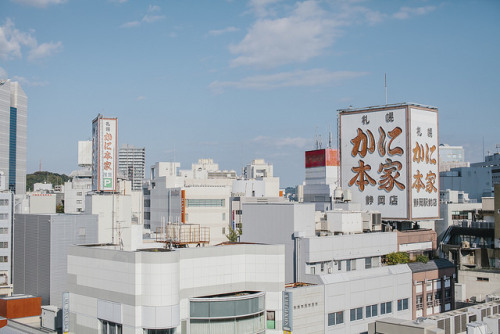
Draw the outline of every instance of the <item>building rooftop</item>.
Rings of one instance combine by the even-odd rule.
[[[437,110],[438,108],[433,106],[425,105],[417,103],[411,102],[400,102],[402,103],[388,104],[384,105],[372,106],[360,108],[355,108],[339,109],[336,111],[343,112],[364,111],[374,110],[378,109],[387,108],[394,108],[408,106],[412,106],[424,108]]]
[[[455,268],[455,265],[451,262],[445,259],[434,259],[436,260],[431,260],[426,263],[418,262],[408,263],[408,265],[413,273],[420,272],[436,270],[450,268]]]

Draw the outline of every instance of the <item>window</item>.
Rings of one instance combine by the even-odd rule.
[[[77,196],[81,196],[84,194],[81,192],[77,192],[76,196],[77,194]]]
[[[314,275],[315,273],[315,266],[311,266],[310,269],[310,274]]]
[[[8,242],[0,242],[0,248],[8,248]]]
[[[9,200],[7,199],[0,199],[0,206],[5,206],[9,205]]]
[[[377,304],[374,305],[366,306],[366,318],[377,316]]]
[[[427,302],[428,307],[429,306],[432,305],[432,294],[430,293],[428,293],[426,298]]]
[[[242,210],[235,210],[235,214],[240,215],[242,215]]]
[[[8,219],[8,215],[9,217],[8,213],[0,213],[0,220],[4,220]]]
[[[324,272],[324,264],[322,261],[321,266],[321,272]]]
[[[4,227],[0,228],[0,234],[8,234],[8,229],[7,227]]]
[[[484,281],[488,282],[489,280],[489,278],[485,277],[477,277],[477,281]]]
[[[342,261],[338,261],[337,265],[338,263],[338,270],[341,271],[342,269]]]
[[[366,259],[365,257],[365,269],[370,269],[372,266],[372,259],[371,257],[367,257]]]
[[[348,271],[352,271],[356,270],[356,260],[354,259],[350,259],[352,260],[346,260],[346,270]]]
[[[408,298],[404,298],[406,299],[400,299],[397,301],[398,307],[398,311],[407,310],[408,308]]]
[[[222,220],[225,221],[226,219],[226,213],[222,213]]]
[[[76,204],[82,204],[82,200],[78,200],[77,199]]]
[[[122,325],[107,321],[103,320],[99,320],[101,321],[101,333],[104,334],[122,334]]]
[[[385,302],[380,304],[381,308],[381,315],[386,314],[392,313],[392,302]]]
[[[328,316],[328,326],[332,326],[337,325],[344,323],[344,319],[343,318],[344,311],[338,311],[340,312],[329,313]]]
[[[188,199],[186,200],[188,208],[189,207],[224,207],[225,205],[225,199]]]
[[[0,263],[4,263],[8,262],[8,256],[0,256]]]
[[[362,311],[362,307],[358,307],[360,308],[355,308],[350,310],[350,321],[361,320],[363,317]]]
[[[267,324],[267,329],[275,329],[275,311],[268,311],[266,312]]]
[[[423,307],[423,297],[422,295],[418,295],[417,297],[416,295],[416,308],[418,309],[422,309]]]
[[[172,329],[145,329],[143,330],[143,334],[174,334],[175,328],[170,328]]]

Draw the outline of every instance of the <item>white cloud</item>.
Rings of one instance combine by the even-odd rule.
[[[165,17],[164,15],[152,14],[161,11],[160,7],[156,5],[149,5],[147,12],[142,18],[141,20],[130,21],[125,23],[120,26],[122,28],[131,28],[140,26],[143,23],[153,23],[160,20],[164,19]]]
[[[235,32],[239,31],[239,29],[235,27],[231,26],[223,29],[215,30],[213,30],[209,31],[208,34],[214,36],[218,36],[226,33]]]
[[[279,2],[282,0],[250,0],[249,5],[252,9],[256,16],[261,17],[262,17],[275,14],[274,10],[269,8],[270,6],[271,5]]]
[[[384,13],[370,8],[362,4],[363,0],[339,0],[331,3],[312,0],[298,2],[292,7],[287,3],[282,3],[278,0],[250,0],[249,5],[253,10],[256,20],[250,27],[244,38],[238,43],[229,46],[229,50],[235,57],[231,62],[231,66],[254,66],[260,68],[271,68],[282,65],[298,63],[303,63],[324,53],[342,33],[343,28],[357,24],[375,25],[390,19],[405,19],[411,16],[427,14],[437,8],[433,6],[419,7],[403,7],[395,14]]]
[[[147,14],[143,17],[142,22],[148,23],[152,23],[155,22],[164,18],[166,16],[160,15],[153,15]]]
[[[12,79],[13,81],[17,81],[23,86],[42,87],[47,86],[49,83],[47,81],[43,81],[31,80],[24,77],[18,76],[13,76]]]
[[[62,42],[58,41],[60,42],[54,42],[44,43],[39,45],[31,50],[30,51],[28,57],[29,60],[36,60],[50,56],[61,51],[63,47]]]
[[[8,60],[9,59],[22,57],[22,48],[25,47],[29,50],[28,55],[28,60],[37,60],[51,55],[62,50],[62,42],[55,42],[43,43],[39,45],[35,37],[30,33],[23,32],[15,28],[13,21],[8,17],[4,25],[0,27],[0,59]]]
[[[307,138],[297,137],[293,137],[275,138],[267,136],[257,136],[251,140],[252,143],[279,148],[290,147],[294,147],[300,149],[304,148],[310,145],[311,140]]]
[[[232,61],[231,66],[249,65],[268,68],[290,63],[303,62],[317,56],[326,48],[332,44],[335,33],[335,22],[313,1],[306,1],[298,4],[289,16],[276,19],[258,19],[240,43],[229,47],[230,52],[238,56]]]
[[[125,23],[120,26],[122,28],[129,28],[139,26],[141,24],[140,21],[130,21]]]
[[[429,13],[435,10],[437,8],[434,6],[427,6],[423,7],[414,7],[416,8],[408,7],[401,7],[399,11],[393,15],[394,18],[402,20],[410,18],[412,16],[424,15]]]
[[[299,70],[291,72],[283,72],[266,75],[260,75],[248,77],[238,81],[214,81],[209,86],[214,92],[219,93],[223,92],[227,88],[266,90],[287,87],[317,86],[331,83],[338,84],[346,80],[357,78],[369,74],[366,72],[359,72],[341,71],[333,72],[323,69],[313,69],[311,70]]]
[[[11,0],[13,1],[24,5],[42,8],[55,4],[61,4],[66,2],[66,0]]]

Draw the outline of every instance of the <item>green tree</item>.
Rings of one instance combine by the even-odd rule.
[[[58,185],[62,185],[71,178],[64,174],[59,174],[46,171],[38,171],[34,173],[26,175],[26,191],[32,191],[34,183],[50,183],[54,186]]]
[[[390,265],[403,264],[404,264],[409,262],[409,254],[405,252],[393,252],[389,254],[388,254],[385,259],[386,264]]]
[[[242,231],[241,228],[237,228],[236,230],[231,227],[229,227],[229,232],[226,236],[230,242],[238,242],[238,238],[241,234]]]
[[[423,255],[419,255],[416,257],[416,261],[419,262],[426,263],[430,260],[429,259],[427,256]]]

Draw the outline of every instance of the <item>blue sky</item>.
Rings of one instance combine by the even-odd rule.
[[[118,117],[119,143],[146,147],[147,166],[159,161],[179,161],[184,170],[199,158],[213,158],[221,169],[240,169],[253,159],[263,158],[272,163],[283,187],[302,183],[304,176],[304,151],[313,148],[315,131],[327,142],[329,128],[336,137],[337,109],[385,104],[384,73],[388,79],[388,103],[415,102],[439,107],[440,143],[465,146],[467,159],[473,162],[482,160],[484,142],[485,151],[495,152],[500,141],[498,128],[500,123],[500,1],[390,1],[343,0],[293,1],[278,0],[144,1],[13,0],[0,2],[0,76],[20,81],[29,98],[28,117],[28,172],[37,171],[41,159],[43,170],[68,173],[77,168],[77,141],[90,139],[92,119],[99,113],[109,117]]]

